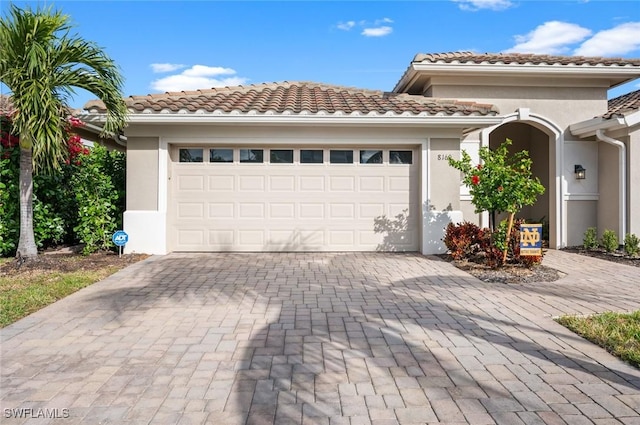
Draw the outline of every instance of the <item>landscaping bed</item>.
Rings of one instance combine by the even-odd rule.
[[[640,257],[631,257],[620,251],[608,252],[604,249],[601,248],[587,249],[581,246],[575,246],[573,247],[568,247],[561,249],[564,251],[597,258],[630,266],[640,267]]]

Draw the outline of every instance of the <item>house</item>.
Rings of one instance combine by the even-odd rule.
[[[545,221],[551,248],[580,244],[587,227],[640,234],[640,172],[629,165],[640,158],[639,104],[637,92],[608,102],[607,90],[640,77],[640,60],[516,54],[484,54],[457,52],[441,54],[419,54],[413,59],[391,93],[306,82],[287,82],[128,97],[130,121],[125,133],[127,140],[127,207],[123,224],[130,237],[125,251],[161,254],[176,251],[415,251],[427,254],[443,252],[442,235],[447,222],[467,220],[487,225],[486,214],[476,215],[466,188],[460,182],[460,173],[448,165],[448,157],[459,158],[462,148],[476,158],[480,146],[496,146],[509,137],[516,148],[530,151],[534,173],[548,189],[535,205],[524,209],[521,216]],[[104,120],[104,104],[93,100],[85,105],[85,121],[96,126]]]

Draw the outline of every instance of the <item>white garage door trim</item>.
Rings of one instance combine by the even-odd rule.
[[[171,172],[168,223],[169,249],[176,251],[419,251],[421,217],[419,184],[421,152],[418,146],[397,146],[383,148],[379,146],[301,146],[263,145],[245,146],[216,144],[195,146],[171,146]],[[209,162],[211,149],[233,149],[233,163]],[[352,150],[353,164],[336,164],[329,161],[332,150]],[[293,163],[271,163],[270,150],[293,150]],[[180,149],[191,149],[202,149],[202,162],[180,162]],[[323,150],[323,163],[301,163],[301,150]],[[390,164],[390,151],[412,151],[412,164]],[[360,163],[360,150],[382,151],[382,163]],[[263,151],[263,163],[240,162],[241,148],[245,157],[247,149]]]

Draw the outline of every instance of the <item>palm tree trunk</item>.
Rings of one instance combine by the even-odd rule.
[[[19,178],[20,188],[20,234],[18,247],[16,256],[25,259],[35,259],[38,253],[33,230],[33,172],[32,151],[31,146],[27,149],[20,147],[20,174]]]

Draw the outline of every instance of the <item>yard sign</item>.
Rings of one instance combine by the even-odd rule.
[[[520,256],[542,256],[542,224],[522,224],[520,227]]]

